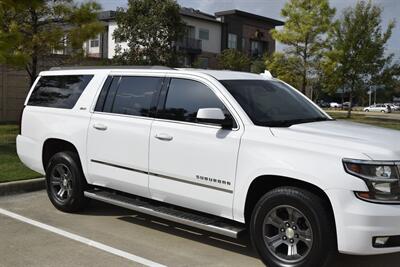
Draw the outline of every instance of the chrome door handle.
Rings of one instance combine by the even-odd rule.
[[[156,134],[155,137],[156,138],[163,141],[169,141],[173,140],[173,137],[167,134],[161,133],[160,134]]]
[[[97,129],[98,130],[104,131],[107,130],[107,126],[102,124],[95,123],[94,125],[93,123],[93,128]]]

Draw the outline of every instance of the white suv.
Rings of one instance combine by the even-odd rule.
[[[27,98],[22,118],[21,133],[16,140],[19,158],[31,169],[46,175],[48,196],[56,208],[68,212],[77,211],[83,207],[87,198],[96,199],[137,211],[236,238],[244,230],[248,230],[254,246],[264,263],[271,267],[280,266],[321,266],[337,252],[362,255],[400,252],[400,132],[366,125],[334,120],[310,100],[282,81],[259,75],[239,72],[156,68],[120,68],[57,69],[40,73]]]

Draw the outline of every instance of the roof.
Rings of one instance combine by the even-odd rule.
[[[102,21],[106,21],[115,20],[116,15],[116,11],[108,10],[110,11],[104,11],[100,12],[97,14],[97,18]]]
[[[150,69],[157,70],[172,70],[174,69],[169,67],[163,66],[159,66],[153,65],[155,66],[143,65],[144,66],[136,65],[126,65],[120,66],[114,65],[108,66],[102,65],[98,65],[100,66],[74,66],[56,67],[52,67],[51,66],[50,71],[64,70],[86,70],[91,69],[89,70],[106,69],[116,69],[133,70],[137,69],[142,70],[146,70]]]
[[[281,26],[285,24],[283,21],[278,20],[262,16],[235,9],[231,10],[229,10],[217,12],[215,14],[216,17],[220,17],[224,16],[235,15],[244,17],[252,19],[259,20],[270,23],[271,24],[275,26]]]
[[[180,15],[194,18],[208,21],[216,23],[221,23],[221,22],[217,20],[215,16],[192,8],[182,7],[181,7],[180,11]]]
[[[211,76],[218,80],[253,80],[268,79],[268,77],[259,74],[255,74],[246,72],[233,71],[227,70],[211,70],[203,69],[181,68],[172,68],[161,66],[77,66],[73,67],[52,67],[49,71],[45,71],[41,72],[41,75],[51,75],[68,72],[69,73],[94,73],[111,70],[116,71],[137,71],[141,73],[147,71],[152,72],[163,72],[161,73],[170,72],[168,73],[178,72],[182,73],[183,72],[195,74],[203,74]]]
[[[215,16],[192,8],[181,7],[180,11],[180,15],[194,18],[208,21],[216,23],[221,23]],[[116,11],[108,10],[110,11],[103,11],[98,13],[98,19],[102,21],[106,21],[115,20],[116,16]]]
[[[246,72],[235,71],[225,70],[218,70],[198,69],[183,68],[181,69],[176,69],[178,70],[201,73],[206,74],[213,77],[218,80],[255,80],[266,79],[266,77],[259,74],[250,73]]]

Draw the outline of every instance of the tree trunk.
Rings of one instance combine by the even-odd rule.
[[[302,82],[301,91],[303,94],[307,95],[306,91],[307,83],[306,71],[304,71],[303,75],[302,79],[303,78]]]
[[[32,57],[32,62],[31,69],[29,74],[30,78],[30,85],[32,86],[35,81],[37,76],[38,64],[38,59],[35,53]]]
[[[351,88],[349,95],[349,105],[347,114],[347,118],[351,118],[352,105],[353,95],[353,88]]]
[[[29,71],[29,65],[27,68],[30,78],[31,86],[32,86],[37,76],[38,68],[38,47],[36,43],[33,44],[33,49],[31,65]],[[38,22],[39,22],[37,14],[35,9],[31,8],[30,11],[32,23],[32,32],[35,37],[38,33]]]

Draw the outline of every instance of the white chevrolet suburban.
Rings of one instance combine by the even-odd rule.
[[[104,68],[62,68],[41,72],[27,97],[21,120],[21,132],[17,138],[17,149],[19,157],[26,166],[46,176],[48,197],[57,209],[71,213],[83,208],[87,199],[95,199],[161,218],[231,237],[238,237],[243,230],[248,230],[253,245],[263,262],[270,267],[283,266],[322,266],[338,252],[361,255],[400,252],[400,132],[366,125],[334,120],[316,105],[288,84],[268,76],[239,72],[164,68],[160,67],[110,67]]]

